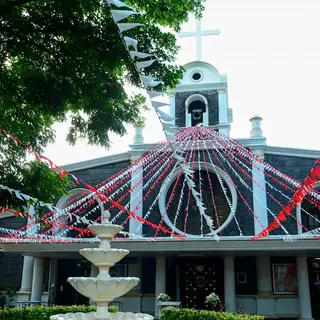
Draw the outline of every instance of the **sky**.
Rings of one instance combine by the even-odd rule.
[[[256,113],[263,117],[262,128],[268,145],[309,149],[320,149],[320,143],[318,126],[320,114],[320,40],[320,0],[208,0],[202,21],[202,29],[220,29],[220,36],[205,36],[202,42],[202,60],[215,66],[221,74],[228,74],[228,89],[229,107],[233,109],[233,122],[230,135],[233,138],[244,138],[250,136],[251,124],[248,119]],[[56,142],[46,148],[44,154],[57,164],[62,165],[96,158],[128,151],[135,131],[129,126],[126,135],[122,137],[111,135],[112,146],[109,151],[101,147],[88,146],[85,141],[80,141],[73,147],[64,142],[68,129],[68,123],[54,125],[57,132]],[[144,136],[146,143],[159,141],[164,139],[160,123],[154,111],[150,110],[143,115],[147,118]],[[177,41],[182,48],[177,60],[177,64],[184,64],[196,59],[195,39],[188,38]],[[195,30],[195,21],[191,18],[181,31]]]

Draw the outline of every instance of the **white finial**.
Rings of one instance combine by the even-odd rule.
[[[105,210],[104,212],[103,210],[101,222],[103,224],[109,224],[110,214],[108,210]]]
[[[263,132],[261,128],[261,122],[263,119],[262,117],[258,115],[254,115],[254,116],[250,118],[250,120],[252,124],[252,129],[250,133],[252,139],[253,138],[262,138],[263,136]]]
[[[133,144],[143,144],[144,142],[143,132],[144,124],[140,123],[134,125],[135,133],[134,137],[133,138]]]
[[[196,31],[194,32],[182,32],[177,35],[181,38],[184,37],[196,37],[196,48],[197,52],[196,59],[199,61],[203,60],[202,59],[202,36],[211,35],[218,35],[220,34],[220,30],[217,29],[213,30],[202,30],[201,25],[201,21],[202,20],[198,19],[196,21]]]

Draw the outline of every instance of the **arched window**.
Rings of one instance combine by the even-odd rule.
[[[208,102],[206,98],[202,95],[200,94],[194,94],[189,97],[188,98],[185,103],[186,117],[186,127],[195,126],[201,124],[205,125],[203,126],[208,126]]]
[[[58,202],[56,206],[61,211],[57,211],[55,214],[57,220],[61,225],[56,228],[53,233],[55,235],[60,235],[69,237],[73,237],[78,235],[78,231],[69,230],[66,232],[64,232],[63,225],[73,225],[76,221],[75,217],[71,219],[67,214],[63,214],[63,210],[69,207],[70,208],[69,212],[72,212],[80,207],[82,208],[81,212],[76,213],[81,217],[85,217],[89,220],[93,221],[100,217],[104,210],[104,206],[102,202],[99,198],[95,196],[91,196],[90,199],[84,199],[93,193],[89,190],[84,188],[77,188],[69,191],[67,195],[62,197]],[[87,226],[85,223],[81,222],[76,225],[79,228],[86,228]],[[85,235],[84,237],[89,237]],[[94,201],[91,200],[94,199]]]

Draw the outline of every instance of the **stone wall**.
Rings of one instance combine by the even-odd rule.
[[[20,289],[22,272],[23,266],[23,258],[21,255],[8,253],[0,252],[0,289],[13,289],[18,290]],[[22,227],[26,224],[26,220],[19,217],[10,217],[6,218],[0,219],[0,227],[3,228],[14,229],[18,229]]]
[[[314,165],[316,161],[315,159],[305,158],[299,157],[285,156],[266,154],[265,157],[265,162],[269,164],[278,170],[287,175],[301,182],[305,179]],[[297,234],[297,221],[293,218],[288,218],[286,222],[283,223],[283,225],[287,230],[291,234]],[[277,199],[281,204],[287,204],[288,201],[289,200],[282,196],[276,191],[267,186],[267,192]],[[281,209],[279,205],[268,196],[267,201],[268,208],[275,214],[279,213]],[[293,196],[293,192],[289,190],[285,190],[274,182],[271,178],[266,177],[266,181],[268,181],[271,185],[276,187],[280,190],[290,198]],[[273,235],[284,235],[284,231],[280,228],[278,228],[271,233]],[[268,217],[269,224],[274,218],[269,212]]]
[[[217,125],[219,122],[219,100],[217,90],[209,90],[205,91],[200,91],[186,92],[176,93],[175,104],[176,116],[175,114],[176,120],[176,125],[180,127],[186,127],[186,122],[185,103],[188,97],[194,94],[200,94],[204,96],[208,101],[209,123],[210,126]]]

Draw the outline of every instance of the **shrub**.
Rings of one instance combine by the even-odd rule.
[[[264,320],[263,316],[243,314],[236,314],[224,312],[207,311],[203,310],[200,311],[200,318],[199,315],[199,311],[194,309],[163,308],[161,315],[161,320]]]
[[[96,311],[96,306],[54,306],[52,307],[38,306],[35,307],[15,308],[5,308],[0,311],[0,319],[3,320],[49,320],[52,315],[60,314],[81,312],[86,313]],[[118,311],[118,308],[115,306],[110,306],[108,311],[113,313]]]

